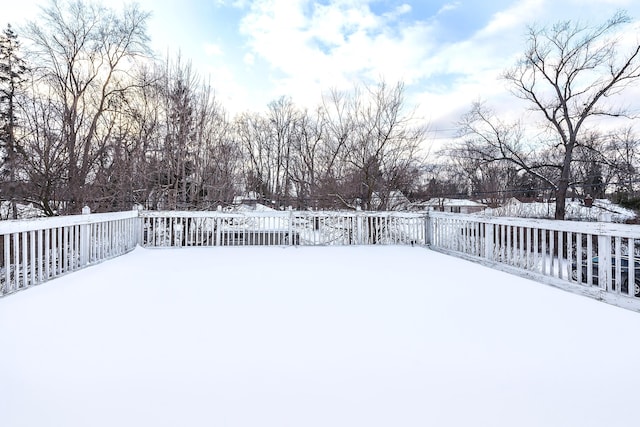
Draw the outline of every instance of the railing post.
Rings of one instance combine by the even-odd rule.
[[[218,206],[217,209],[218,214],[216,216],[216,229],[215,242],[215,246],[222,246],[221,231],[221,221],[220,214],[222,211],[222,206]]]
[[[289,210],[288,234],[289,245],[294,245],[293,224],[294,214],[293,209],[290,205]]]
[[[484,222],[485,230],[485,240],[484,244],[485,258],[488,260],[494,260],[494,227],[492,223]]]
[[[432,242],[432,220],[431,216],[428,211],[424,218],[424,225],[425,245],[427,246],[431,246]]]
[[[136,245],[143,246],[144,242],[144,224],[145,220],[142,215],[143,206],[139,205],[138,204],[137,209],[138,215],[135,224],[134,232],[136,236]]]
[[[89,252],[90,238],[91,226],[88,222],[88,217],[91,212],[89,207],[85,206],[82,210],[82,215],[86,216],[87,223],[80,226],[80,266],[86,266],[89,261]]]
[[[359,245],[363,244],[363,235],[362,237],[363,229],[363,222],[362,213],[359,206],[358,206],[356,210],[356,226],[355,245]]]

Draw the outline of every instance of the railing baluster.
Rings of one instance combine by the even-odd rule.
[[[22,232],[21,235],[22,241],[21,245],[22,253],[21,259],[22,269],[22,287],[27,289],[28,285],[28,243],[27,232]]]
[[[10,234],[5,234],[3,238],[4,250],[4,283],[3,294],[8,294],[11,290],[11,265],[12,267],[10,255],[11,251],[10,244]]]
[[[622,244],[620,235],[614,238],[614,245],[615,259],[614,261],[615,265],[614,269],[615,269],[614,273],[613,282],[615,285],[615,294],[621,294],[622,274],[621,276],[622,258],[621,260],[622,253],[621,248]]]
[[[593,264],[592,260],[594,256],[593,249],[593,234],[587,234],[587,284],[592,287],[593,283]]]
[[[19,233],[13,233],[13,245],[12,250],[13,256],[13,271],[14,273],[13,278],[13,282],[14,290],[19,290],[20,262],[20,250],[19,237]]]
[[[36,233],[33,230],[29,232],[29,238],[30,256],[29,263],[30,269],[29,267],[30,273],[30,286],[37,284],[36,279],[36,267],[37,263],[36,252],[36,241],[35,237]]]
[[[576,252],[575,256],[576,274],[576,282],[582,285],[583,277],[582,270],[583,258],[582,237],[583,237],[582,233],[576,233]]]
[[[628,242],[628,278],[629,292],[629,296],[635,297],[636,270],[635,266],[638,258],[635,255],[635,239],[629,237]]]

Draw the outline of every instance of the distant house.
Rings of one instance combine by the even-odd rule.
[[[427,201],[415,205],[421,209],[444,212],[468,214],[484,211],[487,207],[485,204],[470,200],[464,199],[434,198]]]

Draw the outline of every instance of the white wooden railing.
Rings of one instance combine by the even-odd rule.
[[[234,213],[214,212],[136,211],[102,214],[86,214],[72,216],[0,222],[0,296],[11,294],[103,260],[127,253],[139,245],[147,247],[277,245],[317,245],[426,244],[425,215],[396,213],[302,212],[284,211]]]
[[[139,240],[139,230],[140,222],[138,211],[104,214],[89,214],[28,220],[0,221],[0,297],[44,282],[48,280],[98,262],[121,255],[135,248]]]
[[[148,247],[220,246],[273,245],[340,245],[407,244],[422,245],[426,244],[426,214],[388,212],[319,212],[279,211],[234,213],[214,212],[170,212],[142,211],[141,216],[143,222],[141,245]]]
[[[571,290],[577,290],[574,285],[582,287],[588,295],[615,302],[621,295],[634,301],[640,300],[640,290],[636,284],[640,284],[639,270],[631,267],[637,264],[640,270],[640,226],[599,222],[581,222],[509,218],[437,213],[431,212],[428,221],[428,239],[430,247],[450,254],[486,262],[492,266],[500,266],[537,278],[548,278],[552,284],[566,283]]]
[[[442,213],[354,212],[303,212],[293,211],[205,212],[132,211],[112,214],[92,214],[23,221],[0,221],[0,296],[16,292],[94,263],[126,253],[136,246],[153,247],[286,245],[422,245],[449,254],[480,262],[621,305],[640,310],[640,289],[633,284],[640,283],[640,274],[633,268],[625,268],[640,263],[640,227],[631,225],[507,218]]]

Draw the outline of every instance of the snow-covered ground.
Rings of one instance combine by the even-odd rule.
[[[44,213],[42,210],[35,207],[31,204],[23,205],[25,204],[17,204],[18,219],[23,219],[43,217]],[[0,220],[12,219],[12,205],[10,201],[0,201]]]
[[[200,248],[169,250],[143,249],[0,300],[0,427],[279,426],[422,426],[637,426],[640,372],[639,314],[417,247],[331,247],[273,248]]]
[[[620,206],[607,199],[595,199],[592,207],[586,207],[581,201],[575,200],[567,200],[566,205],[566,219],[576,221],[598,221],[622,223],[629,220],[636,218],[636,213],[632,210]],[[523,218],[544,218],[553,219],[555,215],[555,202],[545,203],[536,202],[526,203],[522,203],[514,199],[500,208],[490,209],[480,212],[480,215],[486,215],[501,216]]]

